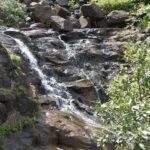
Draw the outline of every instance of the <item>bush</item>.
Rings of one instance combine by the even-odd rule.
[[[4,22],[2,22],[8,25],[16,25],[20,20],[23,16],[24,14],[23,8],[21,4],[16,0],[0,0],[0,9],[2,14],[4,14]]]
[[[24,127],[35,123],[36,122],[36,118],[34,117],[23,117],[22,119],[14,123],[5,123],[0,125],[0,142],[2,142],[2,141],[7,135],[11,133],[16,132],[23,129]]]
[[[137,15],[136,13],[138,23],[137,24],[137,29],[142,30],[146,30],[144,29],[150,28],[150,5],[144,6],[146,5],[141,5],[141,8],[137,11]]]
[[[125,52],[125,58],[128,64],[121,67],[119,72],[112,82],[112,83],[108,89],[109,101],[101,106],[97,106],[97,112],[100,118],[103,120],[104,124],[108,128],[104,132],[103,136],[99,138],[98,142],[98,146],[102,146],[107,143],[114,143],[117,145],[116,148],[118,150],[148,150],[150,146],[150,97],[149,93],[150,85],[150,68],[149,70],[150,62],[150,44],[146,43],[142,43],[144,44],[136,45],[132,44],[127,48],[130,49]]]
[[[135,3],[134,5],[133,1],[129,0],[91,0],[98,3],[100,7],[104,12],[108,13],[113,10],[127,10],[125,11],[131,10],[135,7]]]

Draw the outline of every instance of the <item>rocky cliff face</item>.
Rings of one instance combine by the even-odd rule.
[[[67,9],[68,1],[57,1],[57,5],[45,0],[41,1],[22,0],[26,6],[28,15],[20,25],[20,29],[14,29],[1,27],[0,30],[0,124],[8,122],[17,121],[24,116],[30,116],[37,115],[37,120],[35,124],[27,127],[19,132],[11,134],[3,141],[0,148],[4,150],[60,150],[77,150],[81,149],[86,150],[98,150],[96,143],[96,137],[102,134],[103,127],[101,127],[100,121],[94,115],[94,108],[97,100],[99,100],[99,104],[106,102],[109,96],[104,92],[112,78],[116,74],[120,64],[125,64],[122,56],[124,51],[124,45],[128,39],[133,38],[133,34],[137,37],[135,42],[139,42],[147,37],[149,33],[142,33],[137,35],[134,31],[126,31],[126,37],[120,36],[123,32],[122,25],[124,26],[129,13],[121,11],[115,11],[107,15],[100,11],[96,4],[86,4],[81,8],[82,13],[71,12]],[[104,150],[113,149],[111,145],[107,145]]]

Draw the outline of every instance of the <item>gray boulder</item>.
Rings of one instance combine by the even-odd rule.
[[[73,26],[71,22],[72,21],[70,21],[58,16],[52,16],[51,19],[51,25],[54,30],[59,31],[72,31],[73,30]]]
[[[127,20],[129,17],[129,13],[121,10],[117,10],[110,12],[107,16],[107,20],[108,24],[113,24],[114,26],[114,24],[118,25],[126,22],[124,21]]]
[[[68,6],[68,4],[69,0],[56,0],[57,3],[62,6]]]
[[[94,3],[89,3],[91,4],[86,4],[82,6],[81,10],[84,17],[88,17],[92,20],[99,20],[104,18],[106,16],[104,14],[100,9],[98,5]]]
[[[53,16],[59,16],[63,18],[66,18],[72,14],[65,8],[58,5],[56,5],[52,8],[52,12]]]
[[[92,25],[91,24],[89,19],[84,17],[85,16],[81,16],[79,19],[80,24],[81,28],[88,28]]]

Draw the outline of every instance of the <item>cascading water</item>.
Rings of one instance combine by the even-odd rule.
[[[80,48],[80,50],[82,45],[82,49],[85,49],[91,45],[89,44],[91,44],[89,40],[86,39],[86,40],[84,43],[83,40],[79,40],[79,42],[78,42],[74,44],[73,44],[75,48],[71,48],[69,44],[64,42],[61,38],[61,34],[59,37],[59,38],[63,43],[65,45],[68,56],[68,59],[71,59],[69,60],[73,59],[74,63],[74,64],[77,68],[78,70],[78,74],[83,77],[90,81],[93,86],[95,90],[97,95],[97,99],[100,99],[99,92],[97,91],[99,91],[98,87],[94,84],[93,79],[94,78],[86,73],[86,72],[83,66],[83,68],[82,68],[78,65],[78,61],[76,59],[76,51],[75,49],[78,49]]]
[[[19,39],[11,37],[14,39],[18,46],[22,55],[29,61],[30,66],[31,70],[33,70],[38,76],[40,80],[42,85],[47,93],[47,95],[57,101],[57,104],[62,111],[68,112],[83,120],[84,122],[96,127],[100,127],[100,123],[96,120],[92,118],[86,114],[77,110],[73,103],[74,100],[71,95],[68,91],[66,85],[62,83],[58,83],[55,79],[56,78],[46,76],[40,68],[37,60],[32,53],[29,48],[29,47],[24,44],[24,42]]]

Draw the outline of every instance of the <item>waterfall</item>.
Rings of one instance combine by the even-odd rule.
[[[40,68],[37,60],[32,53],[29,48],[24,42],[19,39],[15,38],[13,38],[17,44],[19,48],[21,53],[29,62],[31,70],[34,71],[37,76],[38,74],[38,76],[40,80],[42,85],[46,92],[49,97],[54,99],[55,100],[56,100],[58,106],[62,111],[67,112],[68,112],[83,120],[84,122],[96,127],[100,127],[100,123],[95,119],[91,118],[93,116],[88,116],[88,115],[83,113],[76,109],[76,108],[73,103],[74,100],[71,95],[68,91],[67,88],[64,83],[58,83],[53,77],[49,77],[43,73],[43,72]]]
[[[88,74],[84,68],[85,67],[81,68],[78,64],[78,63],[76,59],[76,50],[71,48],[69,44],[64,42],[61,38],[61,36],[60,34],[59,38],[65,46],[66,48],[66,49],[68,56],[68,60],[70,59],[74,59],[72,60],[76,63],[73,64],[77,67],[78,71],[78,74],[86,78],[86,79],[90,81],[94,88],[97,95],[97,99],[100,100],[99,91],[98,87],[94,84],[93,79],[94,78],[89,75]],[[90,41],[86,39],[85,43],[82,43],[82,40],[81,40],[75,44],[74,45],[76,49],[81,48],[81,44],[82,46],[83,50],[84,49],[87,47],[89,47],[90,43]]]

